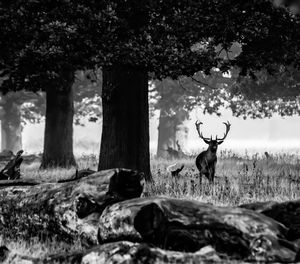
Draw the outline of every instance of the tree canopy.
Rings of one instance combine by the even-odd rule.
[[[280,67],[275,75],[271,75],[264,70],[255,73],[254,78],[248,77],[240,79],[233,84],[230,90],[230,95],[228,99],[229,103],[229,107],[232,111],[234,115],[243,117],[258,118],[270,117],[274,114],[278,114],[282,116],[289,116],[297,114],[300,115],[300,73],[298,69],[287,67]]]
[[[300,19],[299,15],[284,8],[278,7],[270,0],[252,0],[248,1],[232,0],[188,0],[156,0],[132,0],[124,1],[114,0],[92,1],[76,0],[24,0],[10,1],[0,1],[0,74],[6,78],[0,87],[2,91],[27,89],[34,91],[47,90],[47,109],[48,123],[45,134],[46,150],[43,156],[56,157],[58,161],[68,155],[73,165],[72,143],[73,103],[71,88],[76,70],[94,69],[99,66],[103,71],[103,129],[100,156],[99,169],[105,169],[117,166],[140,170],[150,174],[149,157],[149,132],[147,79],[170,79],[199,78],[194,73],[208,75],[219,69],[220,73],[228,72],[231,68],[237,69],[239,76],[255,76],[256,72],[266,70],[268,74],[276,74],[281,65],[299,69]],[[69,138],[64,148],[66,152],[61,151],[65,138],[57,144],[57,150],[53,152],[53,137]],[[235,43],[239,44],[241,52],[235,55],[231,51]]]
[[[40,0],[20,0],[16,1],[0,1],[0,30],[2,36],[0,42],[0,71],[9,78],[0,86],[3,91],[20,89],[37,90],[53,87],[65,81],[66,72],[98,66],[107,67],[116,64],[128,65],[146,69],[155,78],[170,77],[176,79],[182,75],[190,76],[199,71],[204,71],[207,75],[215,66],[225,72],[233,66],[239,66],[242,75],[265,68],[270,72],[274,71],[274,64],[284,64],[299,67],[299,17],[282,8],[275,7],[271,1],[263,0],[239,1],[235,0],[225,1],[218,0],[214,1],[197,0],[191,1],[164,1],[142,0],[120,1]],[[240,43],[243,51],[234,58],[219,56],[220,52],[216,47],[221,47],[221,51],[228,51],[234,42]]]

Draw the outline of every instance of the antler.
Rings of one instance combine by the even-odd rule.
[[[202,133],[201,131],[200,133],[200,125],[203,124],[203,123],[197,120],[195,123],[196,127],[199,137],[205,141],[209,141],[213,138],[205,138]]]
[[[218,141],[222,141],[226,139],[224,138],[226,138],[231,126],[231,124],[229,122],[228,120],[227,123],[225,122],[222,123],[225,124],[226,128],[226,132],[224,134],[223,138],[220,138],[220,139],[216,137],[217,142]]]

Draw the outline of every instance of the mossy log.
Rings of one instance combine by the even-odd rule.
[[[79,238],[88,245],[97,243],[98,220],[105,207],[114,203],[141,196],[143,188],[141,181],[143,175],[132,170],[120,169],[113,169],[95,173],[84,178],[64,183],[47,183],[39,184],[33,181],[28,181],[28,186],[25,181],[0,181],[0,234],[4,237],[12,239],[22,238],[27,240],[37,236],[41,239],[56,239],[71,242]]]
[[[144,242],[166,250],[172,250],[184,252],[195,252],[205,246],[210,245],[215,248],[218,254],[226,258],[235,259],[239,259],[247,261],[272,261],[287,262],[294,261],[298,248],[296,244],[288,241],[287,236],[288,229],[276,221],[266,216],[251,210],[239,208],[218,207],[211,205],[201,203],[194,201],[155,197],[151,198],[146,198],[134,199],[118,203],[110,206],[105,209],[100,217],[99,226],[99,241],[105,243],[114,241],[127,240],[134,242]]]

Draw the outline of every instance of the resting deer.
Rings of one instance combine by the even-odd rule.
[[[212,135],[210,138],[205,138],[200,131],[200,125],[204,123],[197,121],[196,121],[195,125],[199,136],[207,145],[208,143],[208,148],[207,150],[202,152],[197,156],[196,161],[196,165],[199,171],[200,181],[200,185],[202,182],[202,174],[203,176],[204,174],[211,184],[212,183],[214,182],[215,173],[215,169],[217,161],[217,157],[216,153],[217,151],[218,145],[222,144],[226,137],[230,129],[231,124],[227,121],[227,123],[224,122],[224,123],[226,127],[226,131],[223,137],[223,138],[218,139],[217,135],[215,140],[212,139]]]

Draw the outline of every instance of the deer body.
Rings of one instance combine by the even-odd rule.
[[[230,122],[224,123],[226,127],[226,131],[223,137],[224,138],[218,139],[217,135],[215,140],[213,140],[211,136],[209,140],[209,138],[205,138],[200,131],[200,125],[203,123],[199,122],[196,122],[196,128],[200,138],[203,139],[206,144],[208,144],[208,148],[207,150],[202,152],[197,156],[196,161],[196,167],[198,168],[200,177],[199,179],[201,185],[202,181],[202,177],[203,175],[208,179],[210,183],[214,182],[216,163],[217,165],[217,151],[218,145],[222,144],[228,133],[230,129]]]
[[[209,147],[207,150],[202,152],[197,156],[196,161],[196,167],[198,168],[200,175],[200,182],[202,182],[202,177],[203,175],[211,182],[215,181],[214,180],[215,172],[215,168],[217,161],[217,157],[216,152],[211,151]]]

